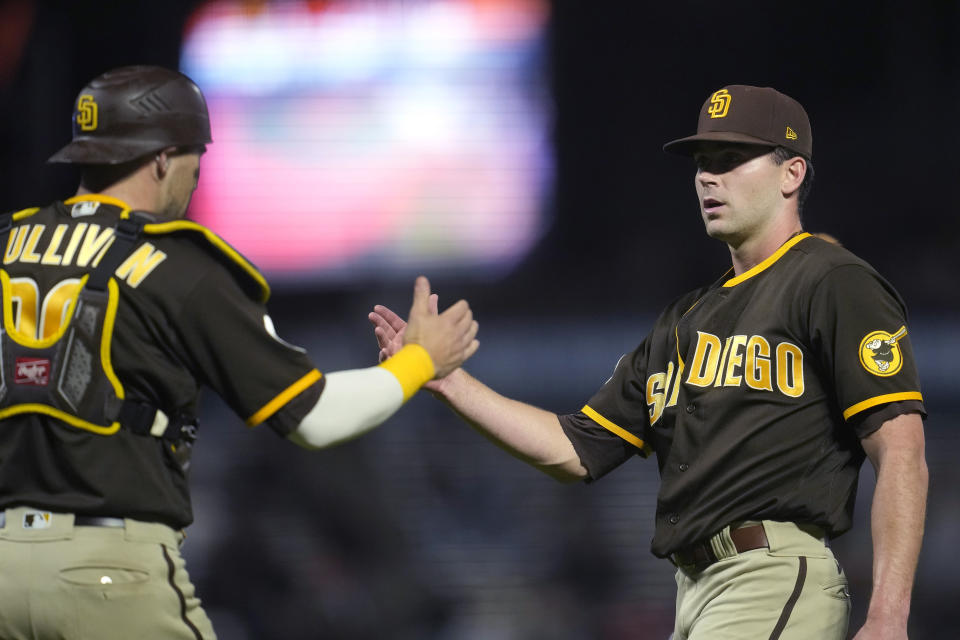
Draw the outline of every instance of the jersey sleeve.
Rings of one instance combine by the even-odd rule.
[[[231,409],[251,427],[266,423],[283,436],[292,432],[317,401],[325,381],[304,350],[285,342],[278,337],[264,304],[253,301],[225,270],[211,269],[196,286],[182,308],[184,316],[181,327],[184,345],[193,364],[205,383],[221,396]]]
[[[833,386],[843,418],[854,427],[859,437],[865,437],[879,426],[875,419],[865,420],[868,416],[877,415],[877,408],[894,403],[923,412],[923,400],[907,322],[905,305],[893,287],[874,272],[860,265],[851,264],[836,267],[824,276],[813,291],[809,313],[810,338],[822,367]]]
[[[636,454],[645,455],[645,452],[602,426],[581,411],[557,416],[565,433],[570,440],[582,464],[588,471],[587,482],[597,480]]]
[[[590,399],[580,412],[603,429],[631,445],[636,452],[646,457],[652,450],[647,443],[645,434],[649,421],[644,384],[647,355],[647,342],[645,341],[632,352],[621,357],[616,366],[613,374],[607,381]]]

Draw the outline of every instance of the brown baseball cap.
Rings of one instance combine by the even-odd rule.
[[[776,146],[782,146],[809,159],[812,157],[812,134],[809,119],[803,107],[794,99],[769,87],[757,87],[745,85],[729,85],[712,93],[703,104],[698,121],[697,134],[669,142],[663,146],[665,151],[691,156],[701,142],[715,141]]]

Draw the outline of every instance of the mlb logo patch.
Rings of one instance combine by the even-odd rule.
[[[72,217],[76,218],[79,217],[84,217],[92,215],[98,210],[100,203],[95,201],[82,201],[73,205],[71,212]]]
[[[21,385],[46,386],[49,380],[51,365],[50,360],[45,358],[38,358],[18,357],[15,362],[14,383]]]
[[[32,511],[24,514],[22,525],[23,529],[33,530],[38,529],[46,529],[50,527],[52,515],[50,512],[40,511]]]

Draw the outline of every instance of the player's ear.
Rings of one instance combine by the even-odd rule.
[[[789,197],[798,191],[804,179],[807,169],[807,164],[805,159],[800,156],[794,156],[783,163],[783,176],[781,188],[784,197]]]
[[[170,155],[173,150],[172,148],[160,150],[153,159],[153,174],[158,181],[163,179],[169,171],[170,163]]]

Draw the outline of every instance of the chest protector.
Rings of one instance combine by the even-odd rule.
[[[78,292],[72,299],[57,333],[45,338],[15,329],[13,309],[13,284],[5,270],[0,269],[3,308],[0,314],[0,419],[26,413],[45,414],[78,428],[104,435],[116,433],[122,426],[141,435],[149,435],[173,441],[194,440],[196,430],[195,420],[188,416],[171,417],[161,410],[148,404],[126,399],[123,386],[111,365],[111,342],[119,298],[119,287],[112,275],[121,262],[128,257],[141,235],[143,224],[135,215],[118,221],[112,243],[95,269],[81,278]],[[12,220],[8,214],[0,223],[0,246],[5,246]]]

